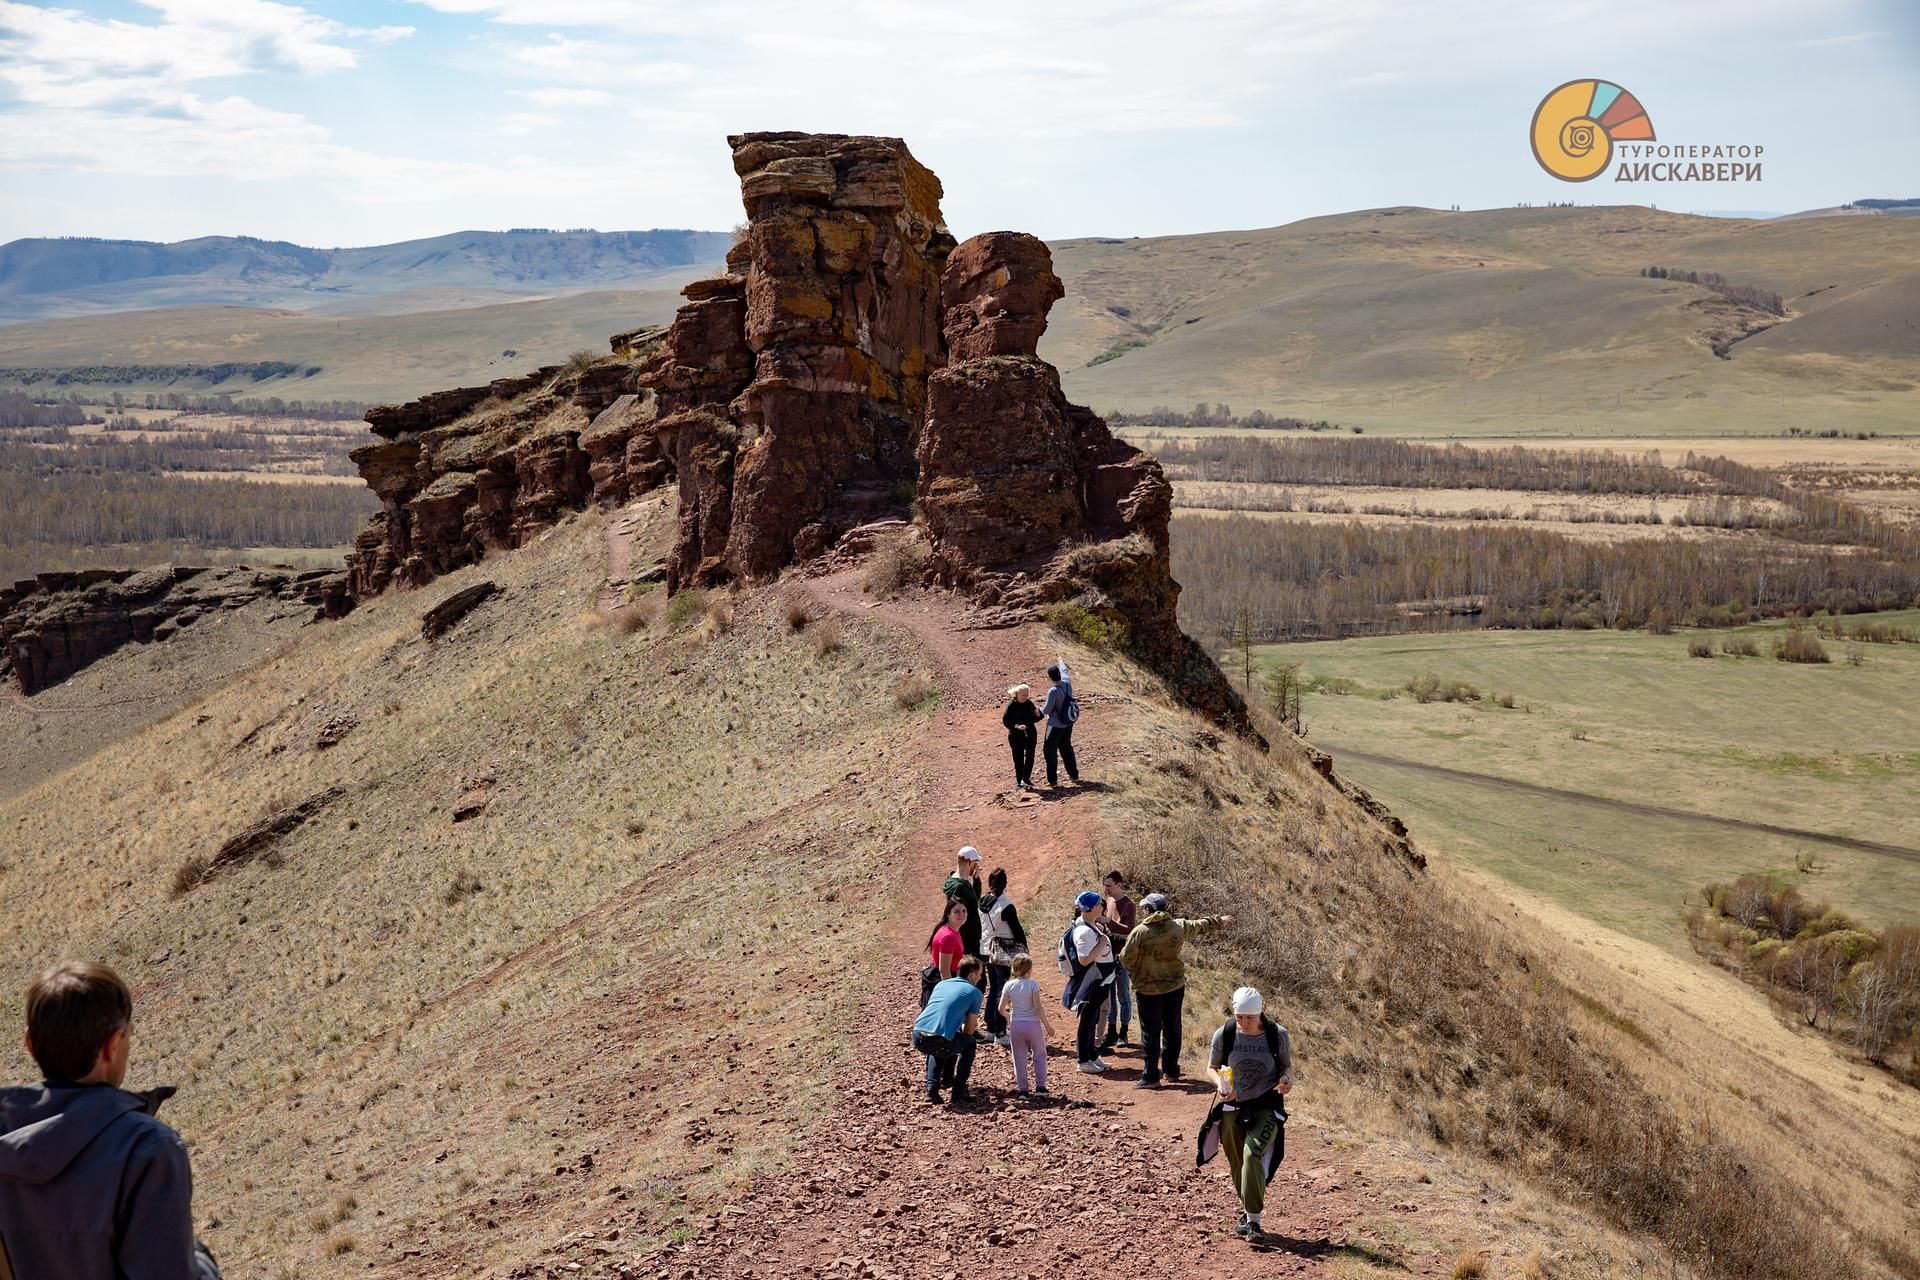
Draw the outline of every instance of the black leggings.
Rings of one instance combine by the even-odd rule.
[[[1104,1017],[1107,989],[1103,987],[1083,1003],[1078,1010],[1079,1018],[1076,1030],[1076,1049],[1078,1060],[1083,1063],[1096,1060],[1099,1052],[1099,1026]]]
[[[1008,740],[1013,760],[1016,784],[1031,784],[1036,748],[1036,735],[1031,728],[1022,733],[1010,731]]]

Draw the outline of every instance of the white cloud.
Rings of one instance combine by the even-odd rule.
[[[562,74],[573,80],[618,85],[662,85],[686,83],[698,78],[698,69],[686,63],[646,59],[639,48],[600,41],[575,39],[553,32],[544,43],[511,47],[507,53],[518,66],[535,68],[542,74]]]
[[[617,101],[616,96],[602,89],[565,87],[547,87],[536,89],[514,91],[517,96],[524,97],[543,107],[552,108],[594,106],[604,105]]]
[[[1865,31],[1848,34],[1795,41],[1797,47],[1815,48],[1860,43],[1887,37],[1889,33],[1885,31]]]
[[[1407,75],[1404,71],[1394,70],[1381,70],[1340,80],[1340,86],[1344,88],[1361,88],[1381,86],[1400,83],[1407,79]]]

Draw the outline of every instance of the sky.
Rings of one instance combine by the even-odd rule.
[[[730,228],[743,217],[725,136],[762,128],[898,135],[944,180],[947,222],[958,236],[1011,227],[1048,237],[1157,235],[1276,225],[1307,217],[1389,205],[1493,207],[1525,202],[1652,203],[1671,210],[1802,210],[1869,196],[1920,197],[1920,5],[1911,0],[1445,0],[1100,0],[848,0],[818,3],[684,0],[114,0],[73,6],[0,0],[0,240],[61,234],[161,240],[239,233],[324,247],[383,243],[477,227]],[[1661,142],[1764,145],[1759,183],[1561,183],[1538,168],[1527,145],[1532,110],[1554,86],[1587,76],[1623,84],[1647,107]]]

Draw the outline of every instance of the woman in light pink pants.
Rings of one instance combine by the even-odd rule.
[[[1032,960],[1029,954],[1021,951],[1011,961],[1012,978],[1003,989],[1000,1010],[1007,1023],[1017,1088],[1022,1095],[1029,1095],[1029,1062],[1032,1070],[1033,1093],[1047,1094],[1047,1049],[1048,1013],[1037,982],[1032,978]]]

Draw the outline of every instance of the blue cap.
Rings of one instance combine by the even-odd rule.
[[[1100,894],[1089,889],[1079,894],[1076,899],[1076,910],[1084,912],[1100,904],[1103,900]]]

